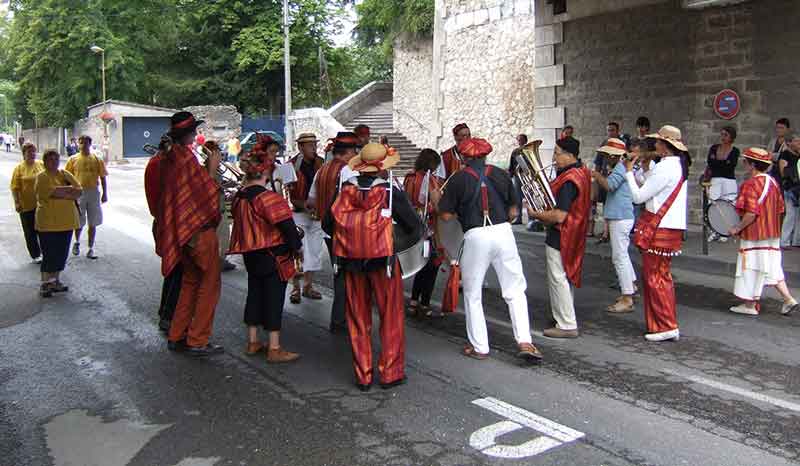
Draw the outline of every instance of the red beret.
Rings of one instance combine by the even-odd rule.
[[[471,138],[463,141],[458,145],[458,152],[463,156],[467,158],[481,158],[487,156],[493,149],[490,143],[484,139],[478,138]]]

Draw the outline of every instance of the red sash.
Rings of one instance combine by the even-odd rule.
[[[297,179],[291,192],[291,197],[292,201],[305,201],[307,198],[307,188],[313,181],[313,179],[308,180],[300,169],[302,161],[297,159],[303,159],[302,154],[298,154],[289,161],[288,163],[292,164],[295,168]],[[320,169],[324,162],[322,158],[318,156],[315,156],[314,165],[315,174]]]
[[[684,183],[684,179],[682,177],[677,186],[655,214],[644,209],[641,213],[634,228],[634,233],[633,242],[640,250],[663,255],[674,255],[680,250],[681,240],[676,241],[677,235],[670,232],[677,231],[681,232],[680,238],[682,238],[682,230],[660,229],[658,228],[663,218],[676,199]]]
[[[462,158],[457,154],[455,146],[442,153],[442,162],[445,168],[447,178],[455,173],[462,169],[463,165]]]
[[[591,206],[591,176],[589,171],[584,165],[566,170],[550,184],[555,197],[566,182],[572,182],[578,190],[578,194],[571,206],[563,223],[555,226],[560,232],[560,253],[564,269],[571,284],[578,289],[581,285],[582,271],[586,241],[586,236]]]
[[[285,241],[280,231],[275,224],[292,218],[292,214],[285,199],[279,194],[266,190],[251,200],[238,196],[234,199],[232,208],[233,224],[228,254],[237,254],[269,248],[284,244]]]

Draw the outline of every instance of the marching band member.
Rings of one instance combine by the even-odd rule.
[[[353,364],[358,388],[363,391],[370,390],[373,379],[372,346],[372,298],[374,294],[380,317],[381,352],[379,357],[378,368],[381,388],[389,388],[405,383],[404,362],[405,346],[402,279],[399,263],[394,257],[393,244],[393,220],[397,222],[396,227],[420,236],[421,224],[404,193],[378,174],[396,165],[400,157],[394,150],[379,144],[367,144],[360,153],[349,161],[348,166],[361,174],[344,182],[331,208],[331,214],[326,221],[326,232],[333,235],[334,254],[337,258],[338,273],[345,273],[347,322],[353,353]]]
[[[621,295],[617,298],[615,303],[607,307],[608,312],[615,313],[633,312],[633,296],[636,290],[635,282],[636,276],[629,254],[630,234],[634,224],[634,209],[630,192],[625,177],[626,170],[624,164],[619,163],[621,157],[627,153],[624,141],[617,139],[609,139],[606,144],[597,151],[609,159],[607,163],[611,173],[606,177],[596,171],[592,171],[592,176],[607,193],[606,201],[603,207],[603,215],[608,225],[612,254],[612,259],[620,286]]]
[[[322,221],[330,214],[331,207],[338,193],[340,178],[348,179],[355,174],[348,166],[348,162],[355,157],[360,146],[360,142],[353,132],[339,132],[333,141],[332,150],[334,158],[324,164],[317,173],[310,191],[307,206],[315,210]],[[334,274],[334,296],[332,304],[329,330],[333,333],[346,331],[345,302],[346,296],[344,274]],[[328,249],[331,264],[335,264],[335,259],[332,238],[326,237],[325,242]]]
[[[196,128],[204,122],[198,121],[190,112],[178,112],[171,117],[171,126],[168,135],[173,141],[169,147],[162,147],[164,154],[157,168],[160,180],[167,180],[157,185],[157,192],[152,192],[153,185],[146,182],[147,197],[155,202],[155,235],[156,251],[162,259],[161,274],[167,278],[180,262],[183,270],[180,293],[168,335],[168,349],[175,351],[184,351],[193,356],[206,356],[222,352],[222,347],[209,343],[216,306],[220,297],[221,281],[216,227],[220,219],[219,188],[211,175],[217,171],[221,157],[220,151],[213,151],[209,154],[205,170],[200,164],[191,148],[196,134]]]
[[[782,266],[782,254],[780,245],[781,217],[785,208],[779,185],[768,173],[772,163],[771,154],[766,150],[759,148],[749,148],[742,153],[751,177],[742,184],[736,203],[737,210],[742,217],[740,222],[729,230],[729,234],[740,237],[740,242],[734,288],[734,293],[744,303],[730,308],[731,312],[750,315],[758,315],[760,311],[760,297],[764,286],[774,286],[784,299],[781,311],[784,315],[800,310],[800,305],[791,295],[785,281]]]
[[[371,131],[370,127],[364,124],[359,124],[353,128],[353,132],[358,139],[358,144],[362,147],[370,143],[371,135]]]
[[[322,300],[322,295],[313,288],[313,273],[320,270],[322,266],[321,260],[323,237],[320,221],[315,212],[309,211],[306,207],[308,196],[315,176],[325,160],[317,155],[317,137],[312,133],[301,133],[296,141],[300,153],[287,162],[295,168],[297,179],[291,191],[291,199],[294,209],[294,222],[305,231],[303,238],[303,278],[304,282],[302,296],[314,300]],[[290,302],[297,305],[301,300],[300,281],[299,276],[293,279],[293,289],[290,295]]]
[[[442,153],[442,168],[445,169],[438,172],[443,173],[443,178],[447,179],[462,168],[464,164],[464,159],[458,150],[458,147],[462,141],[466,140],[471,138],[471,133],[469,127],[464,123],[458,123],[452,130],[455,142],[455,145]]]
[[[242,254],[248,275],[248,288],[243,322],[248,326],[249,338],[245,354],[254,355],[265,350],[267,361],[271,363],[291,362],[299,358],[299,354],[284,350],[280,344],[280,333],[287,283],[296,273],[293,258],[300,250],[302,243],[289,206],[281,194],[267,190],[266,184],[271,178],[279,146],[275,141],[264,141],[256,144],[240,161],[240,166],[245,173],[244,186],[237,192],[232,209],[234,221],[229,254]],[[263,326],[269,337],[268,344],[262,345],[258,340],[258,326]]]
[[[482,300],[482,286],[487,269],[492,266],[499,280],[503,297],[509,308],[515,338],[518,343],[518,357],[536,361],[543,356],[532,343],[529,320],[527,298],[525,294],[527,285],[512,229],[510,220],[516,218],[518,208],[511,178],[507,171],[485,163],[485,158],[492,151],[492,147],[485,139],[471,138],[460,142],[456,150],[464,157],[467,167],[454,174],[448,182],[439,204],[440,217],[445,221],[449,221],[457,214],[464,232],[463,252],[460,263],[463,272],[462,280],[468,338],[470,343],[462,351],[463,355],[480,360],[487,359],[490,350]]]
[[[432,241],[428,261],[424,267],[414,277],[411,296],[409,304],[409,314],[418,317],[434,317],[434,312],[430,307],[430,301],[435,286],[438,269],[441,264],[441,255],[437,254],[434,233],[436,229],[436,207],[440,198],[441,183],[434,173],[441,162],[441,157],[434,149],[423,149],[419,154],[416,160],[414,169],[405,176],[403,184],[406,193],[415,209],[422,215],[427,215],[429,236]],[[422,187],[425,182],[429,183],[426,189]],[[424,191],[427,191],[427,203],[424,195]]]
[[[626,161],[626,178],[634,203],[645,203],[645,209],[641,214],[634,228],[634,241],[642,253],[642,269],[645,318],[648,332],[644,337],[649,341],[677,340],[680,336],[676,313],[676,304],[673,280],[670,269],[672,256],[679,254],[682,243],[683,233],[686,228],[687,190],[685,182],[688,175],[688,159],[683,159],[687,148],[681,140],[681,131],[676,127],[667,125],[662,127],[659,132],[647,136],[656,139],[656,148],[660,161],[646,171],[644,185],[639,186],[632,171],[637,160],[635,156]]]
[[[578,158],[579,144],[573,137],[557,140],[554,155],[557,170],[557,177],[551,184],[556,203],[554,209],[537,213],[529,208],[529,215],[547,225],[546,240],[546,257],[548,286],[550,305],[556,326],[544,330],[544,336],[552,338],[578,338],[578,328],[575,312],[572,287],[579,288],[581,284],[581,279],[587,228],[591,211],[591,174]]]

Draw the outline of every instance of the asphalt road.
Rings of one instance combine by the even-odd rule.
[[[635,313],[617,317],[602,310],[614,298],[612,265],[601,256],[587,255],[584,287],[575,294],[582,335],[578,340],[559,341],[542,338],[540,329],[549,324],[541,237],[520,233],[518,239],[529,283],[528,296],[536,342],[547,358],[541,365],[520,364],[513,356],[514,344],[505,306],[489,280],[485,295],[493,353],[487,361],[475,361],[458,355],[466,339],[462,313],[438,321],[407,321],[407,385],[386,392],[376,388],[365,394],[354,388],[347,338],[327,333],[330,290],[322,301],[287,306],[282,339],[286,348],[303,353],[297,364],[277,366],[243,355],[246,332],[241,320],[247,278],[242,268],[225,274],[213,337],[227,347],[224,355],[199,361],[168,352],[155,324],[161,280],[142,189],[143,163],[110,167],[110,199],[98,239],[99,261],[71,257],[64,278],[72,291],[47,301],[37,298],[38,268],[30,263],[7,186],[17,155],[0,154],[0,341],[0,465],[206,466],[221,465],[648,465],[800,465],[800,370],[798,366],[800,318],[778,315],[778,301],[768,301],[764,315],[754,318],[729,314],[731,278],[677,270],[681,341],[658,344],[644,342],[640,302]],[[329,271],[319,281],[330,284]]]

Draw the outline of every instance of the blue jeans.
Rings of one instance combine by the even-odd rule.
[[[800,246],[800,206],[798,206],[798,195],[788,191],[784,191],[785,211],[785,217],[782,226],[781,243],[781,247]]]

